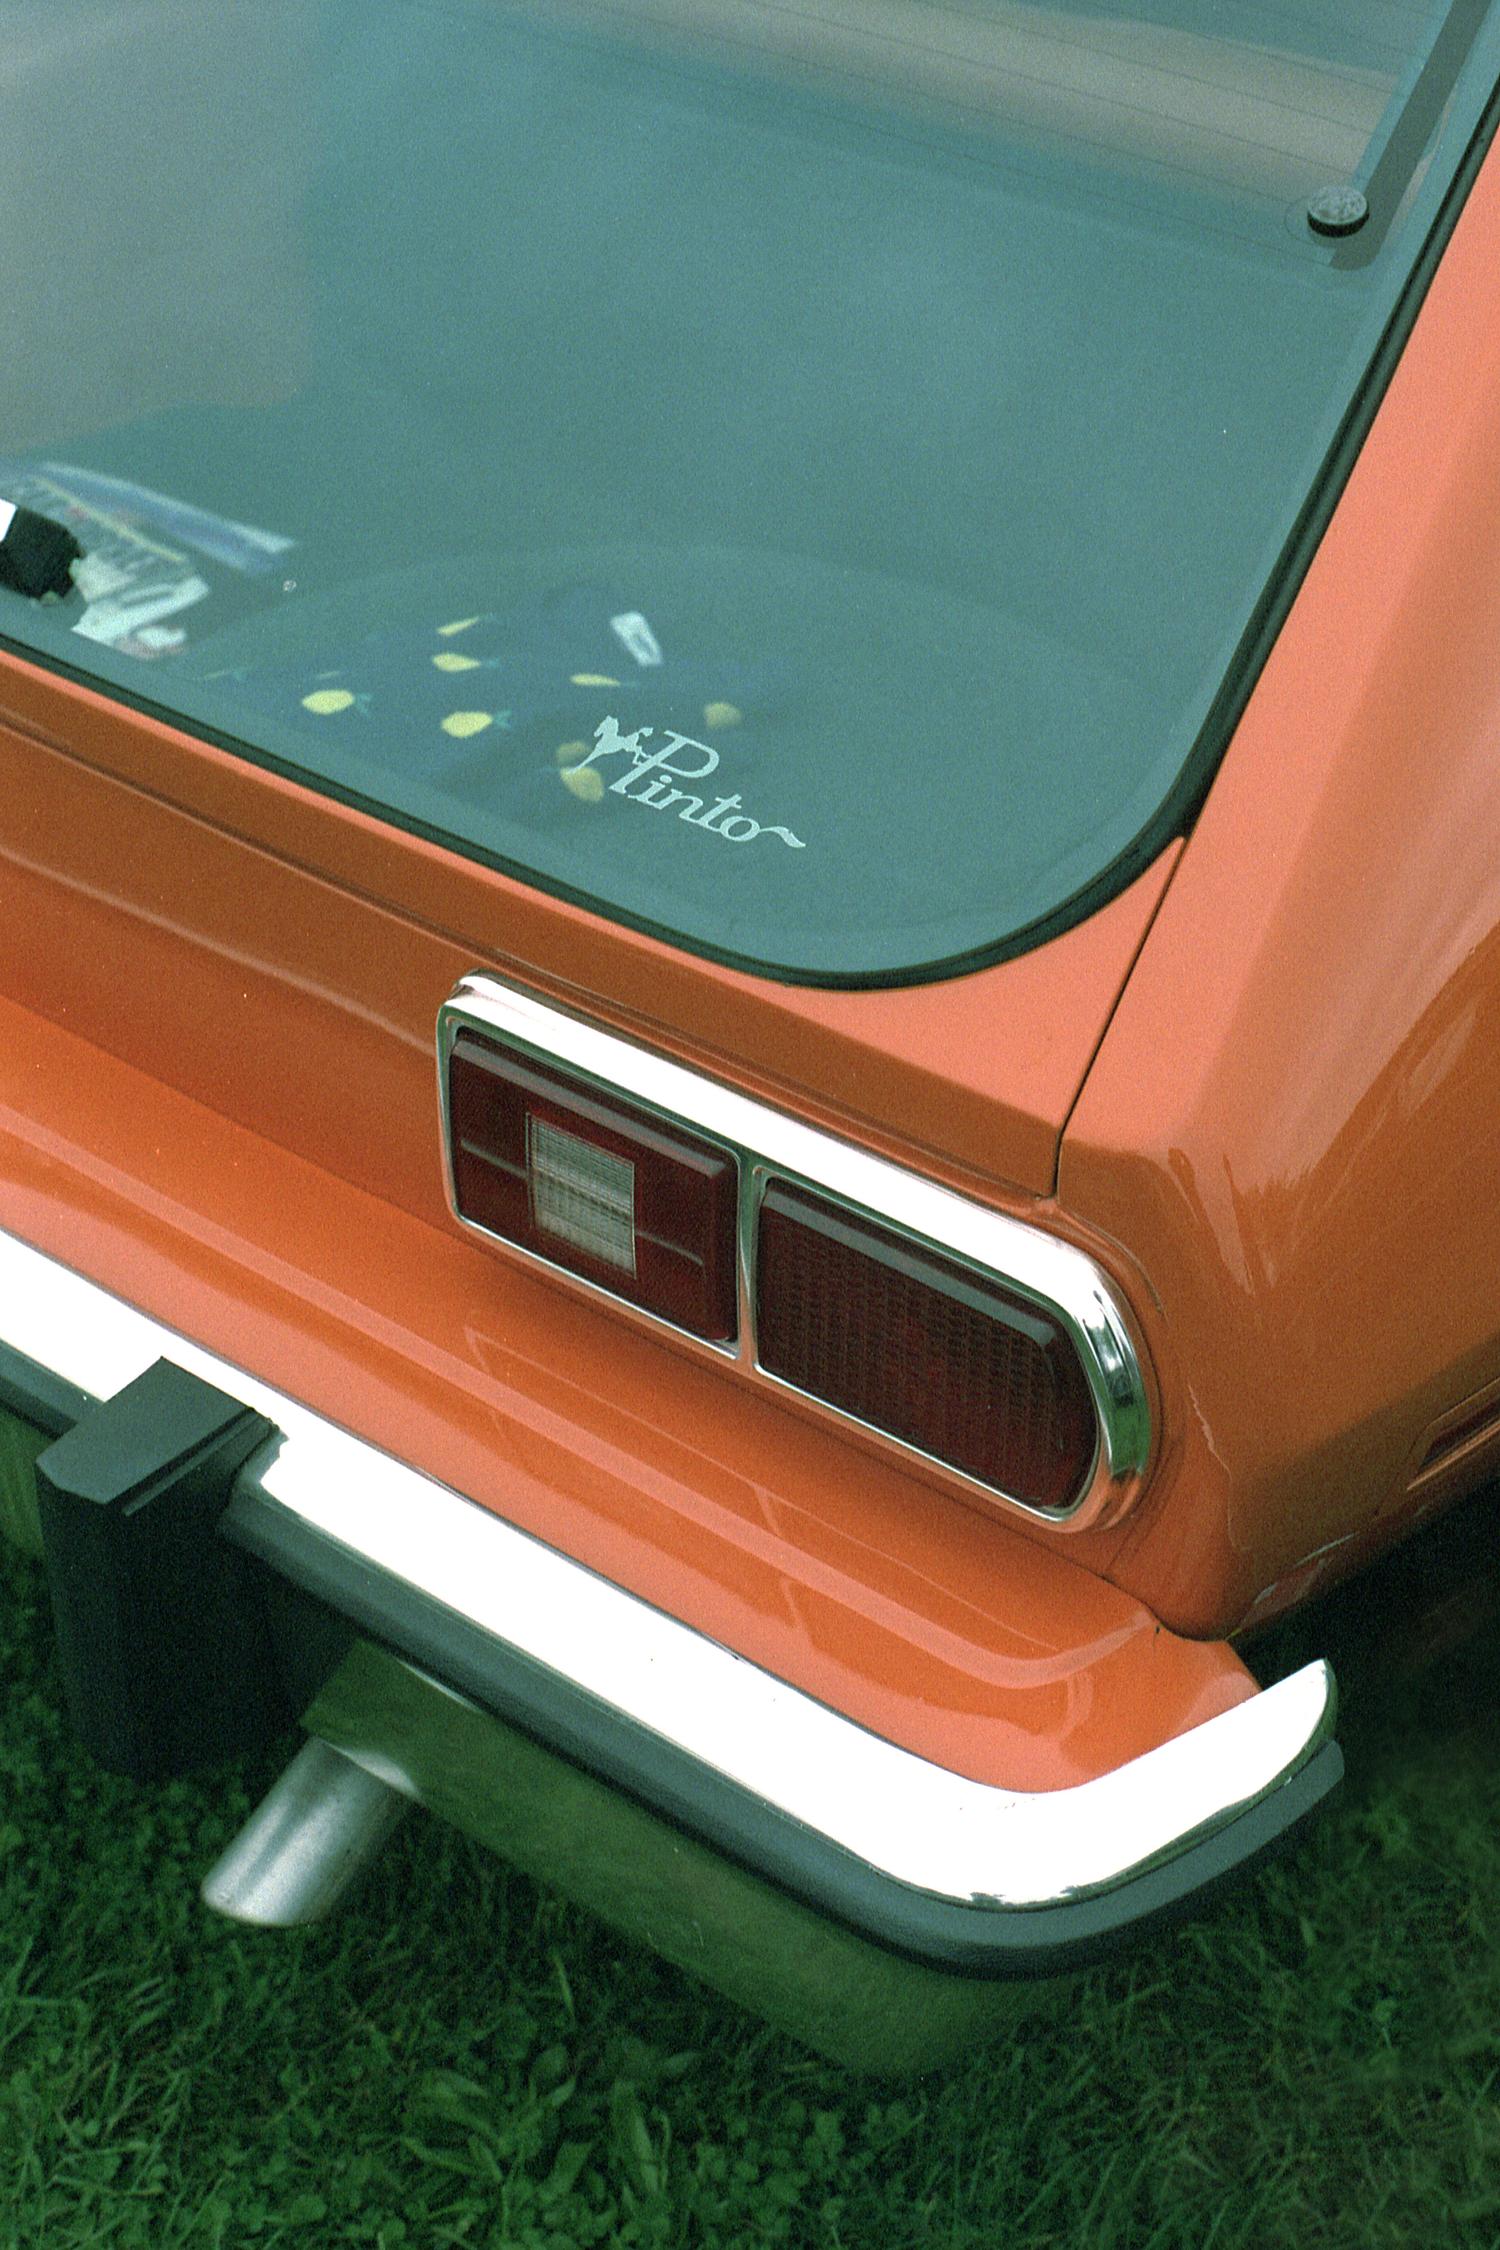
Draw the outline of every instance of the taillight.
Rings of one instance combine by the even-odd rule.
[[[463,1031],[454,1042],[448,1067],[451,1160],[456,1204],[461,1217],[709,1342],[732,1343],[737,1333],[736,1226],[738,1170],[734,1155],[631,1104],[550,1071],[515,1052]]]
[[[439,1012],[438,1044],[454,1209],[469,1226],[673,1328],[686,1345],[709,1349],[750,1383],[788,1390],[954,1473],[975,1494],[1080,1529],[1115,1521],[1140,1489],[1152,1446],[1151,1410],[1141,1360],[1112,1282],[1083,1250],[1045,1229],[1005,1214],[631,1040],[478,973],[463,980]]]
[[[1092,1396],[1073,1344],[1061,1326],[993,1278],[820,1195],[773,1180],[761,1200],[755,1260],[755,1327],[758,1365],[781,1381],[1033,1508],[1062,1513],[1080,1498],[1094,1465],[1098,1426]]]

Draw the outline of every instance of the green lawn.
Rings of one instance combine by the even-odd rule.
[[[423,1817],[410,1821],[341,1921],[293,1936],[240,1932],[206,1917],[196,1882],[280,1760],[146,1793],[99,1775],[73,1745],[59,1707],[39,1572],[0,1545],[0,2194],[2,2250],[226,2244],[514,2245],[939,2246],[1316,2250],[1317,2245],[1500,2244],[1500,1652],[1487,1629],[1417,1673],[1408,1624],[1418,1577],[1449,1584],[1459,1609],[1496,1545],[1488,1506],[1436,1545],[1298,1630],[1342,1661],[1351,1781],[1299,1850],[1142,1960],[1076,1982],[1058,2014],[955,2071],[903,2086],[857,2081],[760,2027]]]

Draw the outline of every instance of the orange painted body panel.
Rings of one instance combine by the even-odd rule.
[[[1270,1614],[1367,1558],[1434,1496],[1407,1490],[1438,1422],[1500,1375],[1500,298],[1500,169],[1492,157],[1475,187],[1335,516],[1237,732],[1068,1129],[1060,1169],[1060,1196],[1129,1248],[1158,1300],[1145,1308],[1170,1437],[1153,1489],[1114,1565],[1115,1575],[1185,1631],[1214,1632]]]
[[[1174,842],[1125,892],[1085,923],[1019,959],[932,986],[837,992],[772,982],[696,958],[407,835],[35,667],[0,654],[0,856],[23,864],[56,898],[45,932],[21,925],[7,954],[4,988],[182,1086],[302,1148],[330,1070],[325,1046],[275,1014],[282,1073],[302,1091],[292,1122],[263,1120],[264,1086],[227,1060],[212,1086],[192,1026],[199,978],[236,980],[246,1006],[325,1005],[339,1023],[429,1048],[436,1011],[453,978],[432,980],[423,946],[445,943],[461,968],[491,965],[756,1089],[783,1097],[876,1145],[922,1153],[934,1168],[1039,1195],[1053,1188],[1058,1139],[1106,1020],[1163,892],[1179,847]],[[139,1005],[149,983],[116,988],[164,946],[178,964],[145,1029],[126,1032],[117,1011]],[[121,973],[56,948],[70,916],[105,915]],[[403,1149],[385,1169],[386,1190],[416,1209],[431,1209],[431,1174]],[[343,1133],[310,1152],[337,1168]]]
[[[156,1315],[892,1739],[977,1778],[1019,1788],[1052,1788],[1091,1777],[1247,1697],[1254,1684],[1231,1650],[1166,1634],[1146,1608],[1066,1558],[934,1493],[703,1364],[669,1351],[447,1226],[424,1224],[14,1006],[0,1004],[0,1222]]]

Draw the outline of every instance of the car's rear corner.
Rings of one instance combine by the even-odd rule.
[[[207,1886],[213,1904],[250,1922],[287,1923],[321,1911],[412,1799],[808,2040],[867,2068],[914,2067],[959,2051],[1054,1977],[1127,1947],[1194,1906],[1301,1822],[1338,1781],[1332,1678],[1319,1664],[1261,1691],[1229,1645],[1179,1637],[1056,1538],[1040,1537],[653,1337],[447,1225],[394,1206],[11,1002],[0,1050],[0,1372],[7,1531],[46,1553],[66,1690],[83,1738],[106,1764],[150,1782],[301,1726],[309,1741]]]

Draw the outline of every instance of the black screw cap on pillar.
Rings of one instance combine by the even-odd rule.
[[[81,1739],[104,1768],[140,1780],[165,1779],[264,1742],[287,1724],[251,1564],[216,1534],[238,1470],[274,1428],[263,1417],[165,1360],[158,1362],[112,1399],[94,1407],[37,1459],[37,1486],[50,1589],[70,1713]]]

